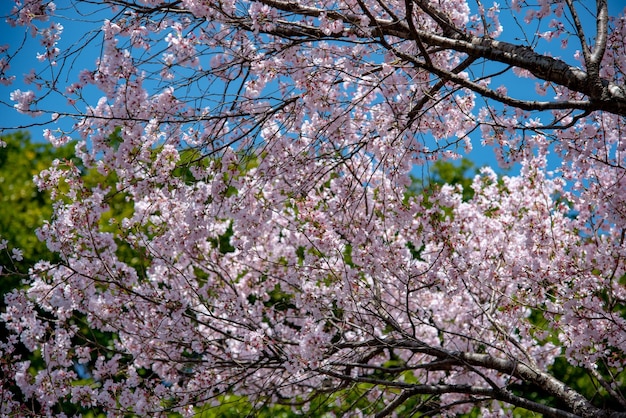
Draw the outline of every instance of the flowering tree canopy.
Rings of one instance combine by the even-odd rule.
[[[611,16],[607,1],[545,0],[505,0],[505,6],[473,0],[171,0],[67,2],[62,7],[39,0],[17,0],[8,21],[41,40],[41,51],[2,46],[0,82],[14,83],[11,62],[17,55],[35,53],[40,65],[25,76],[33,91],[15,90],[10,97],[19,112],[54,120],[43,135],[56,146],[76,138],[76,159],[57,161],[34,178],[39,188],[52,193],[54,214],[36,233],[59,258],[40,262],[30,270],[25,289],[8,293],[2,319],[10,334],[1,341],[1,413],[56,415],[70,406],[120,415],[194,414],[233,395],[244,398],[254,407],[282,404],[312,414],[326,402],[328,412],[385,416],[395,414],[458,415],[478,407],[482,416],[523,409],[551,417],[625,417],[626,357],[626,16]],[[474,146],[492,151],[502,166],[521,166],[519,176],[498,177],[492,169],[482,169],[465,196],[460,186],[445,185],[424,193],[409,193],[411,171],[434,160],[458,158]],[[586,373],[597,388],[590,395],[573,387],[554,371],[556,361]],[[61,36],[67,17],[100,22],[98,31]],[[76,67],[86,52],[97,51],[98,59],[85,69]],[[85,179],[86,170],[97,172],[99,181]],[[73,119],[69,129],[59,121]]]

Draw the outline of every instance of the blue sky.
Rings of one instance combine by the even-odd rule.
[[[31,90],[40,93],[35,86],[24,84],[24,76],[33,68],[37,71],[43,71],[43,76],[49,78],[52,74],[46,68],[48,63],[39,63],[35,57],[38,52],[44,52],[44,47],[40,45],[38,40],[25,33],[23,27],[13,27],[4,21],[12,8],[12,1],[0,1],[0,31],[2,35],[0,44],[10,44],[9,53],[15,56],[11,60],[9,73],[16,77],[14,83],[9,86],[0,85],[0,128],[24,127],[34,123],[47,124],[50,120],[49,115],[36,118],[18,113],[10,108],[13,104],[10,99],[10,93],[16,89]],[[66,1],[62,0],[56,2],[60,22],[64,28],[59,47],[63,49],[71,46],[73,42],[84,38],[90,34],[97,34],[102,23],[90,22],[95,17],[83,16],[77,16],[72,9],[64,10],[63,5]],[[84,50],[67,61],[66,65],[71,66],[70,75],[76,75],[80,69],[92,67],[100,51],[96,48]],[[72,111],[65,100],[53,95],[43,99],[41,103],[41,109],[56,111]],[[41,133],[44,127],[33,126],[29,130],[33,138],[37,140],[41,139]],[[51,22],[36,22],[40,28],[48,27]],[[65,77],[58,80],[61,86],[68,84]],[[59,72],[62,68],[56,67],[55,71]],[[66,67],[61,70],[66,71]]]
[[[29,90],[34,88],[23,83],[23,75],[34,66],[40,70],[45,66],[35,60],[35,53],[44,49],[30,35],[25,38],[23,28],[13,28],[4,22],[4,17],[10,12],[12,1],[0,1],[0,16],[3,16],[0,26],[1,39],[0,45],[9,43],[12,47],[9,51],[13,54],[16,46],[22,45],[22,49],[11,61],[11,71],[17,78],[12,86],[0,86],[0,127],[5,128],[26,127],[33,123],[47,124],[50,120],[49,115],[34,119],[29,116],[19,114],[13,110],[9,95],[15,89]],[[64,9],[68,1],[60,0],[57,2],[57,15],[62,17],[59,22],[65,27],[59,46],[63,49],[88,36],[98,36],[98,32],[105,15],[93,13],[99,6],[86,6],[83,16],[78,15],[71,7]],[[543,22],[541,26],[529,27],[521,19],[516,23],[504,9],[500,17],[505,30],[501,39],[517,43],[525,31],[532,33],[547,30],[548,21]],[[73,56],[65,62],[69,67],[70,78],[84,68],[93,68],[95,61],[99,54],[98,42],[93,42],[88,49],[80,50],[79,54]],[[508,74],[496,83],[506,85],[510,93],[521,98],[539,98],[534,89],[534,81],[524,83]],[[580,45],[572,38],[567,49],[561,49],[558,40],[548,43],[544,41],[538,41],[538,50],[550,51],[555,56],[560,56],[573,64],[572,54]],[[474,149],[468,157],[478,165],[496,165],[492,150],[480,147],[479,131],[472,135]],[[41,108],[53,111],[74,111],[62,97],[52,95],[41,101]],[[617,15],[623,9],[622,1],[615,1],[610,4],[610,15]],[[35,126],[28,128],[34,140],[41,140],[43,127]],[[58,125],[67,130],[71,127],[71,120],[60,120]],[[587,14],[583,14],[584,24],[593,27],[593,22]],[[94,104],[99,96],[87,99]],[[66,83],[65,77],[58,81],[62,85]],[[584,1],[582,3],[594,4],[596,2]],[[50,23],[40,23],[41,28]],[[45,126],[51,129],[55,126]]]

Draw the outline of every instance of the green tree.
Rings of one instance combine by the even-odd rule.
[[[472,161],[467,159],[463,159],[457,163],[449,161],[439,160],[432,165],[426,174],[420,177],[413,176],[413,181],[409,188],[409,193],[413,195],[423,193],[427,196],[432,195],[433,191],[446,184],[450,185],[461,186],[463,190],[463,200],[467,201],[475,194],[471,187],[474,175],[478,173],[478,169]]]
[[[29,134],[25,132],[17,132],[1,137],[7,146],[0,148],[0,239],[8,241],[8,247],[0,252],[0,265],[4,267],[0,288],[0,296],[17,287],[20,281],[37,261],[44,259],[51,260],[53,256],[44,243],[38,240],[35,231],[45,220],[50,218],[52,211],[50,196],[46,193],[39,191],[33,182],[33,177],[46,168],[56,159],[63,160],[70,159],[73,154],[73,150],[70,144],[57,149],[48,143],[37,143],[32,141]],[[18,262],[11,257],[13,249],[20,249],[23,258]]]

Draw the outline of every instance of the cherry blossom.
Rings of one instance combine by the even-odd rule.
[[[301,414],[322,403],[328,412],[385,416],[405,412],[450,416],[476,411],[485,416],[511,414],[516,407],[547,416],[623,416],[626,349],[626,263],[625,20],[601,0],[593,10],[573,2],[493,3],[406,1],[175,1],[107,2],[89,18],[97,20],[98,36],[67,43],[53,3],[18,1],[9,21],[40,38],[54,81],[37,71],[27,76],[42,92],[14,90],[10,98],[18,112],[47,116],[42,137],[58,146],[76,138],[76,160],[57,161],[34,177],[35,184],[54,198],[53,214],[36,233],[57,257],[33,265],[23,288],[6,294],[2,323],[10,333],[0,341],[2,410],[25,415],[58,415],[68,403],[79,413],[102,410],[110,416],[179,414],[190,417],[230,396],[242,397],[252,408],[285,403]],[[502,168],[519,167],[519,173],[499,174],[498,168],[482,168],[472,179],[470,198],[459,185],[436,185],[411,193],[412,173],[425,172],[432,161],[455,159],[478,147],[493,154]],[[571,383],[556,367],[563,358],[571,370],[586,372],[598,389],[593,398]],[[72,56],[97,47],[98,57],[88,69],[72,69]],[[46,96],[57,96],[72,109],[46,108]],[[22,254],[7,243],[1,246],[19,263]],[[0,81],[9,77],[8,61],[0,61]],[[38,353],[44,365],[36,367],[27,353]],[[88,4],[76,0],[70,7],[78,14]],[[554,45],[562,59],[540,51]],[[70,131],[57,122],[62,118],[75,121]],[[560,47],[577,43],[578,51]],[[522,38],[513,32],[528,29]]]

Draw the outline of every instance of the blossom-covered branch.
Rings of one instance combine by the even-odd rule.
[[[246,1],[147,1],[73,2],[61,13],[51,2],[16,2],[9,21],[42,41],[25,81],[35,87],[17,86],[10,97],[15,111],[35,117],[32,127],[47,124],[44,137],[56,147],[75,140],[75,158],[59,159],[35,176],[35,185],[53,198],[53,214],[36,233],[54,255],[31,267],[23,287],[6,295],[2,321],[9,333],[0,343],[2,413],[41,415],[93,413],[151,415],[207,413],[234,398],[254,411],[288,405],[296,414],[351,413],[358,415],[424,414],[496,416],[520,408],[550,416],[619,417],[626,406],[626,263],[625,18],[611,15],[606,1],[598,0],[594,11],[570,1],[508,2],[506,7],[461,1],[429,2],[420,0]],[[476,146],[493,153],[501,167],[519,167],[519,173],[503,176],[485,167],[461,184],[416,183],[415,175],[435,161],[458,159]],[[15,82],[10,60],[32,51],[19,45],[0,49],[0,81]],[[98,28],[75,40],[61,29],[81,16],[96,22]]]

